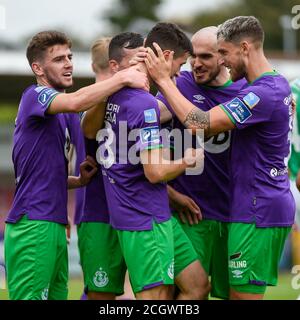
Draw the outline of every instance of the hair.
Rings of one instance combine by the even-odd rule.
[[[71,48],[72,44],[71,40],[67,37],[64,33],[56,31],[42,31],[44,32],[40,32],[33,36],[28,45],[26,52],[27,59],[29,63],[30,67],[33,62],[38,60],[42,60],[47,49],[55,45],[68,45],[69,48]]]
[[[109,66],[108,50],[110,42],[112,38],[110,37],[105,37],[99,39],[95,41],[91,47],[92,65],[93,63],[96,72],[107,69]]]
[[[143,46],[144,40],[142,35],[137,33],[129,32],[125,32],[117,35],[112,38],[110,43],[109,46],[109,60],[115,60],[119,63],[120,63],[124,55],[123,49],[134,49]]]
[[[248,38],[262,47],[264,40],[264,31],[259,20],[253,16],[239,16],[228,20],[219,26],[217,35],[218,39],[222,39],[228,42],[232,42],[236,44],[240,43],[242,39]]]
[[[186,34],[175,24],[171,23],[160,22],[155,25],[150,31],[146,39],[145,43],[145,47],[149,47],[156,52],[155,48],[153,46],[153,42],[155,42],[160,46],[162,50],[170,50],[174,51],[174,57],[176,58],[182,55],[186,52],[193,54],[193,49],[192,44],[190,40]]]

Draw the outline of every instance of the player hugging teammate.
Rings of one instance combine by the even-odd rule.
[[[71,45],[65,35],[55,32],[42,32],[33,37],[28,47],[27,56],[38,83],[26,89],[21,99],[14,136],[13,157],[17,187],[13,206],[8,216],[5,234],[5,255],[10,299],[66,299],[68,274],[67,245],[64,231],[67,223],[67,188],[84,187],[77,217],[80,253],[86,291],[90,299],[114,299],[124,291],[124,275],[127,268],[136,299],[206,299],[209,294],[224,299],[262,299],[267,286],[277,284],[278,266],[284,243],[294,221],[295,205],[290,190],[287,170],[292,124],[292,96],[287,80],[275,71],[263,54],[264,32],[258,20],[252,16],[231,18],[219,26],[200,29],[190,40],[175,24],[159,23],[149,32],[144,44],[141,36],[134,33],[123,33],[111,39],[97,59],[106,58],[105,68],[95,69],[96,83],[72,93],[63,93],[72,83]],[[68,141],[83,149],[83,133],[85,137],[86,153],[81,149],[83,162],[78,177],[67,177]],[[189,56],[192,72],[178,72]],[[167,140],[159,134],[163,126],[172,129]],[[149,92],[150,83],[160,91],[156,97]],[[82,134],[76,113],[86,110],[81,119]],[[189,141],[169,138],[176,136],[175,132]]]

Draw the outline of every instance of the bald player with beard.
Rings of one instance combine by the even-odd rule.
[[[193,199],[197,205],[201,208],[203,220],[196,223],[192,212],[185,211],[186,216],[179,215],[175,207],[173,213],[180,222],[182,227],[190,239],[206,272],[207,276],[211,276],[211,296],[227,299],[229,295],[227,251],[229,212],[229,170],[228,166],[231,132],[227,131],[211,137],[205,141],[205,161],[204,170],[201,175],[181,175],[168,184],[177,191]],[[208,111],[216,105],[232,99],[246,83],[244,79],[233,83],[220,55],[217,48],[217,27],[206,27],[195,33],[191,39],[194,52],[190,62],[193,71],[183,71],[176,79],[177,88],[194,106],[204,111]],[[160,100],[161,120],[165,122],[173,118],[173,129],[179,129],[183,134],[185,127],[176,116],[168,102],[161,93],[156,97]],[[198,148],[200,144],[196,137],[193,137],[193,147]],[[180,147],[184,153],[184,148],[175,144],[175,151]]]

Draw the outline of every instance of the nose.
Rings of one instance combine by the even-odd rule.
[[[73,63],[71,59],[67,57],[66,59],[65,68],[68,68],[73,67]]]
[[[204,66],[203,65],[201,59],[198,58],[200,57],[196,57],[194,60],[194,67],[197,68]]]

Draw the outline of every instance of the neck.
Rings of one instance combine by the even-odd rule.
[[[150,86],[153,82],[149,74],[145,63],[143,62],[139,62],[136,66],[137,69],[141,72],[146,74],[150,84]]]
[[[209,86],[214,87],[222,86],[227,82],[230,80],[230,75],[226,68],[223,66],[221,66],[221,68],[220,72],[216,77],[216,78],[211,81],[205,85]]]
[[[40,86],[44,86],[48,87],[53,88],[60,92],[65,92],[65,89],[59,89],[52,86],[54,85],[52,85],[47,81],[48,80],[42,77],[36,77],[37,84]]]
[[[249,55],[248,62],[246,65],[246,71],[247,69],[246,78],[249,83],[251,83],[252,82],[264,73],[273,71],[272,65],[270,64],[264,54],[262,49],[260,50],[254,51]]]
[[[95,81],[98,82],[106,80],[110,78],[111,76],[112,78],[112,74],[108,71],[104,72],[102,71],[100,72],[95,74]]]

